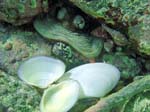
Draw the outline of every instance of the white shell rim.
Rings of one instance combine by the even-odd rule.
[[[55,80],[57,80],[64,74],[66,67],[66,66],[63,61],[60,60],[56,58],[47,56],[34,56],[24,61],[19,67],[17,73],[20,79],[26,83],[27,84],[33,86],[35,86],[41,88],[43,87],[40,87],[35,84],[31,82],[30,82],[21,76],[22,74],[22,69],[24,65],[30,63],[30,62],[38,59],[39,58],[43,58],[49,60],[53,60],[57,61],[63,65],[64,69],[64,71],[58,79]],[[45,87],[44,86],[44,88],[45,88]]]
[[[43,104],[44,104],[44,100],[43,102],[45,96],[47,95],[47,91],[48,92],[55,88],[56,86],[56,88],[60,86],[61,86],[66,83],[67,86],[67,82],[68,83],[72,83],[73,84],[74,83],[77,88],[76,88],[73,90],[77,89],[76,90],[75,92],[77,92],[73,94],[76,94],[74,98],[71,98],[75,101],[71,102],[71,106],[70,104],[69,107],[66,107],[68,108],[64,111],[60,110],[59,112],[66,112],[72,108],[77,101],[79,97],[79,92],[80,86],[78,82],[74,80],[66,80],[64,81],[59,83],[55,85],[52,85],[52,89],[51,90],[51,85],[49,88],[45,89],[45,90],[42,97],[40,104],[40,111],[43,112],[48,112],[46,111],[45,110]],[[67,106],[69,105],[63,104],[66,106]],[[69,84],[68,85],[71,86]]]

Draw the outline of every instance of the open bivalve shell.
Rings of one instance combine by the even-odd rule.
[[[40,108],[41,112],[66,112],[72,108],[78,99],[79,95],[79,90],[80,86],[79,86],[78,82],[77,82],[73,80],[66,80],[68,81],[64,81],[56,85],[53,85],[44,91],[40,105]]]
[[[78,81],[81,87],[80,94],[80,98],[93,97],[102,97],[112,90],[116,85],[118,82],[120,78],[120,73],[118,69],[114,66],[109,64],[103,63],[93,63],[89,64],[85,64],[72,69],[65,73],[70,75],[68,77],[71,79]]]
[[[57,59],[51,57],[41,56],[36,56],[38,57],[34,57],[24,62],[20,67],[18,71],[18,76],[24,81],[28,84],[41,88],[46,88],[47,86],[55,81],[63,75],[65,71],[65,64],[61,61]]]

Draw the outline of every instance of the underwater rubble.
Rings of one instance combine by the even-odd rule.
[[[88,63],[92,64],[101,62],[111,64],[116,67],[117,67],[120,72],[120,79],[115,88],[104,96],[105,97],[79,99],[68,112],[150,112],[150,98],[148,95],[150,92],[150,83],[149,85],[150,77],[150,35],[150,0],[121,0],[67,0],[63,1],[59,0],[1,0],[0,3],[0,89],[0,112],[40,112],[40,101],[45,90],[27,84],[18,78],[17,73],[19,68],[25,61],[37,56],[44,56],[56,58],[64,62],[67,71]],[[60,90],[62,80],[70,79],[68,74],[64,74],[64,78],[54,82],[54,93]],[[69,84],[63,88],[71,87],[72,89],[72,83],[67,83]],[[57,89],[57,84],[60,85]],[[78,81],[74,83],[80,83]]]

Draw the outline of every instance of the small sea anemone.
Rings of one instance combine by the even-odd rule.
[[[76,15],[73,20],[73,25],[78,29],[83,29],[85,26],[85,21],[83,17],[79,15]]]

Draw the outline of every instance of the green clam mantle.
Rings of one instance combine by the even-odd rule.
[[[48,40],[52,40],[61,41],[67,43],[84,56],[88,58],[91,58],[96,57],[100,54],[103,47],[103,44],[101,40],[97,38],[92,37],[83,35],[83,34],[73,32],[64,28],[64,27],[52,19],[48,18],[44,19],[43,18],[39,18],[34,21],[34,26],[37,31],[38,32],[45,38],[50,39]]]
[[[72,108],[77,101],[77,100],[81,98],[96,97],[102,97],[112,90],[116,85],[120,77],[120,73],[116,67],[112,65],[104,63],[95,63],[85,64],[74,68],[65,73],[66,75],[60,79],[57,83],[58,84],[51,84],[54,82],[63,75],[65,71],[65,67],[64,63],[57,59],[55,59],[51,57],[42,56],[38,56],[28,60],[21,65],[18,71],[18,74],[20,78],[28,84],[41,88],[45,88],[48,87],[48,88],[44,90],[44,94],[43,94],[40,106],[41,112],[66,112]]]

